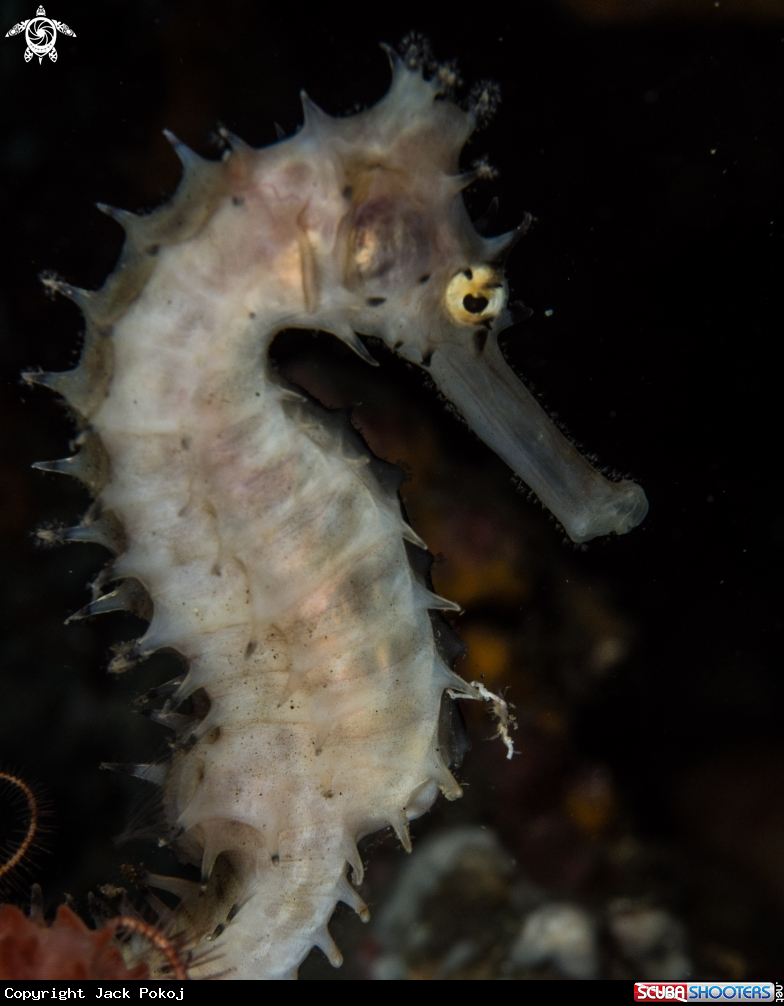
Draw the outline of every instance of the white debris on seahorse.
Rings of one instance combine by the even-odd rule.
[[[48,285],[76,301],[87,317],[83,359],[75,372],[26,375],[63,395],[80,423],[76,457],[37,466],[81,477],[96,499],[80,526],[56,534],[62,540],[101,541],[116,557],[94,585],[94,601],[74,617],[130,607],[151,619],[145,635],[114,659],[118,671],[164,647],[179,652],[187,669],[183,677],[155,692],[167,701],[150,715],[176,732],[172,758],[163,765],[133,767],[133,772],[161,785],[167,823],[161,839],[202,870],[201,886],[159,877],[153,883],[182,897],[178,918],[197,945],[213,950],[192,976],[289,980],[314,945],[337,966],[342,960],[326,926],[339,899],[368,915],[355,887],[363,876],[357,840],[390,824],[409,850],[408,822],[428,810],[440,791],[452,800],[462,792],[450,771],[448,720],[454,697],[491,702],[511,757],[506,705],[480,685],[463,682],[448,665],[443,611],[459,606],[434,594],[422,561],[425,545],[401,516],[397,470],[373,457],[351,425],[286,384],[267,359],[275,334],[292,326],[330,332],[375,364],[359,334],[373,336],[425,369],[477,433],[531,486],[577,542],[639,523],[648,505],[636,483],[607,481],[565,440],[503,360],[496,338],[516,317],[508,302],[502,262],[526,226],[499,237],[482,239],[469,221],[460,192],[482,171],[459,173],[459,153],[476,124],[483,97],[463,110],[447,96],[448,72],[427,77],[411,49],[403,60],[390,50],[392,86],[374,108],[346,118],[330,118],[303,95],[304,127],[294,136],[257,151],[224,131],[229,149],[221,161],[204,161],[169,134],[185,172],[173,200],[146,217],[104,207],[128,232],[120,262],[101,290],[89,293],[49,277]]]

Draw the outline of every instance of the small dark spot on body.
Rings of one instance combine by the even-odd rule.
[[[280,857],[279,854],[273,854],[271,858],[271,860],[274,865],[278,865],[280,861]]]
[[[156,256],[160,249],[160,244],[155,244],[148,247],[147,251],[148,255],[152,256]]]
[[[256,315],[255,312],[250,312],[249,314],[249,318],[251,319],[255,319]]]
[[[181,446],[182,450],[189,450],[191,442],[191,438],[187,436],[183,436],[181,440]]]
[[[386,302],[386,297],[369,297],[366,302],[368,306],[375,307],[382,305]]]
[[[420,277],[419,282],[421,284],[428,282],[430,278],[430,274],[425,274]]]
[[[232,198],[232,205],[239,206],[243,205],[245,201],[243,197],[234,195]]]
[[[212,728],[202,739],[204,744],[212,744],[219,739],[220,735],[220,726],[213,726]]]
[[[429,367],[432,359],[433,351],[430,351],[423,357],[422,364],[425,367]]]
[[[257,644],[256,641],[251,640],[247,645],[245,652],[245,659],[250,658],[257,648]]]
[[[474,332],[473,341],[474,339],[474,345],[478,354],[482,353],[485,347],[489,332],[483,328]]]
[[[398,340],[394,345],[394,350],[398,350],[403,346],[403,342],[402,340]]]
[[[227,916],[226,921],[228,923],[232,921],[235,918],[239,911],[239,904],[235,903],[230,910]]]
[[[471,268],[466,268],[463,273],[465,277],[469,280],[473,280],[473,274]]]
[[[353,196],[353,188],[349,185],[344,188],[342,195],[347,200],[351,200]]]

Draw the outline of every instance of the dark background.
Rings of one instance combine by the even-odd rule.
[[[560,543],[563,535],[505,481],[500,493],[579,575],[606,589],[631,632],[631,654],[577,701],[567,697],[571,749],[608,771],[627,827],[641,838],[697,860],[710,855],[760,893],[771,932],[780,933],[779,911],[784,904],[784,839],[781,648],[781,576],[784,521],[779,474],[781,295],[781,63],[784,23],[776,4],[631,4],[556,5],[543,2],[470,9],[439,5],[375,7],[359,20],[354,7],[291,8],[254,3],[48,0],[46,12],[74,28],[77,38],[58,37],[58,63],[23,63],[24,38],[0,39],[0,368],[2,580],[0,584],[0,765],[38,784],[50,806],[48,849],[29,870],[54,905],[67,890],[81,905],[88,889],[115,876],[119,855],[111,841],[127,820],[134,786],[96,768],[101,761],[141,760],[161,746],[161,732],[128,710],[133,695],[166,670],[154,662],[120,681],[103,671],[109,646],[142,628],[121,615],[65,627],[62,620],[89,600],[85,586],[105,560],[97,546],[37,550],[30,533],[44,521],[72,523],[88,504],[86,495],[66,478],[30,471],[31,462],[66,455],[70,430],[62,409],[47,391],[21,388],[17,374],[29,366],[63,370],[75,362],[82,321],[70,302],[47,299],[37,277],[48,269],[83,287],[96,288],[113,266],[121,244],[119,228],[92,208],[95,200],[138,211],[154,208],[176,188],[180,166],[160,132],[166,126],[203,156],[218,156],[215,129],[221,123],[256,146],[274,142],[276,120],[288,134],[300,124],[299,89],[333,115],[375,102],[388,85],[388,67],[378,41],[396,42],[413,27],[428,35],[439,59],[457,58],[466,83],[493,78],[504,94],[499,113],[466,152],[465,163],[487,152],[501,176],[466,196],[476,215],[498,194],[498,231],[514,226],[528,210],[538,219],[508,265],[512,294],[534,308],[533,318],[506,334],[506,354],[575,437],[605,465],[639,479],[651,500],[649,517],[630,535],[577,550]],[[390,387],[404,406],[412,401],[449,443],[449,457],[483,464],[482,448],[442,411],[417,374],[384,357]],[[280,359],[309,355],[335,366],[334,340],[283,340]],[[0,31],[34,15],[35,1],[2,1]],[[20,824],[3,804],[5,838]]]

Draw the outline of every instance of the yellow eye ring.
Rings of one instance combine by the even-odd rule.
[[[444,298],[445,307],[453,320],[462,325],[475,325],[479,322],[487,322],[496,317],[506,304],[507,296],[506,285],[501,275],[489,265],[481,264],[467,267],[456,274],[447,286]]]

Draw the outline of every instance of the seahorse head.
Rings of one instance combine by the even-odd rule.
[[[332,242],[320,242],[330,260],[312,271],[331,274],[343,291],[339,323],[324,324],[364,354],[365,349],[353,333],[380,338],[391,350],[427,369],[443,395],[453,403],[474,430],[528,484],[559,519],[572,539],[581,542],[609,532],[624,533],[638,524],[647,512],[647,500],[639,486],[628,480],[613,482],[600,475],[557,429],[505,361],[497,340],[501,331],[531,313],[524,305],[509,306],[504,264],[509,251],[529,227],[530,215],[515,230],[493,238],[482,237],[470,221],[461,191],[488,170],[481,165],[466,173],[459,170],[460,153],[477,123],[476,107],[461,108],[445,95],[444,74],[435,72],[429,80],[421,68],[391,54],[393,77],[389,92],[371,109],[346,119],[330,119],[306,101],[303,140],[330,151],[328,159],[343,202]],[[326,305],[326,315],[335,318],[335,302]]]
[[[476,125],[476,112],[470,107],[465,111],[445,96],[443,79],[436,73],[431,80],[392,53],[393,82],[388,94],[372,109],[346,120],[332,120],[340,139],[332,145],[345,182],[344,193],[349,205],[340,223],[336,248],[345,288],[357,296],[353,326],[357,332],[381,338],[392,349],[416,363],[427,365],[434,351],[448,342],[481,347],[491,332],[496,334],[513,320],[507,308],[508,290],[501,262],[518,233],[487,240],[478,235],[466,212],[461,191],[488,169],[459,172],[460,152]]]

